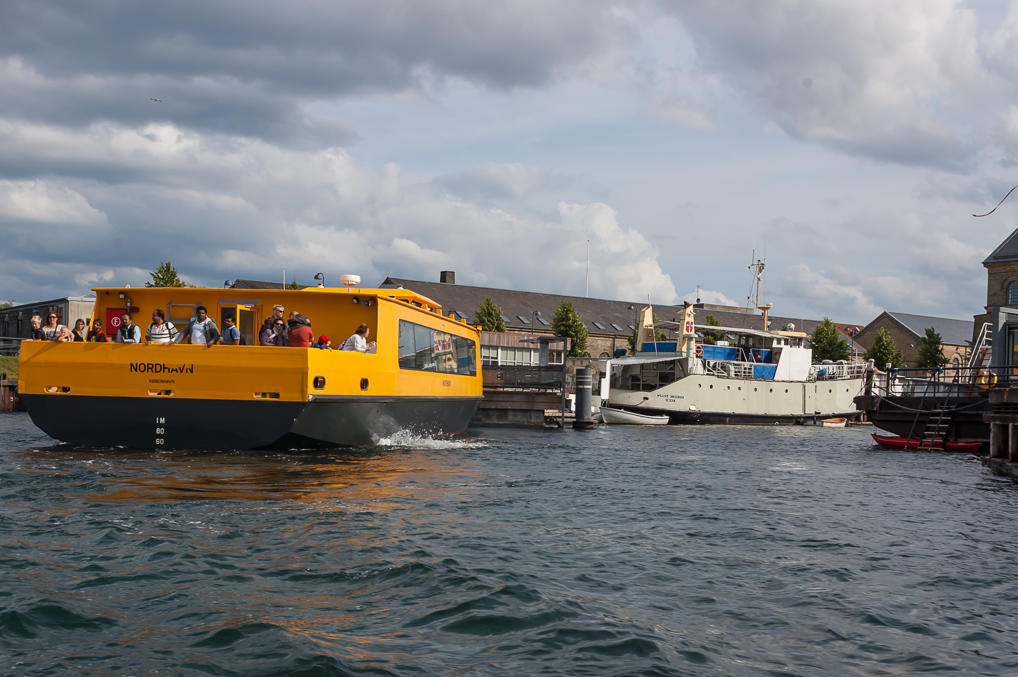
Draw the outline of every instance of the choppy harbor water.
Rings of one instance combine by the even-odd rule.
[[[586,432],[484,429],[453,443],[407,438],[370,450],[319,453],[237,452],[211,453],[75,450],[55,444],[18,413],[0,418],[0,674],[421,675],[635,675],[898,675],[923,673],[1014,674],[1018,669],[1018,485],[989,473],[975,458],[963,456],[874,450],[865,429],[720,427],[604,428]]]

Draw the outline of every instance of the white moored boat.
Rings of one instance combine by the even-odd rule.
[[[605,424],[650,425],[667,425],[670,417],[666,414],[646,414],[604,406],[600,408],[601,417]]]
[[[653,323],[653,309],[647,307],[642,310],[636,344],[637,354],[609,361],[610,385],[606,406],[616,409],[638,410],[647,414],[669,415],[671,423],[750,423],[765,424],[818,422],[830,418],[854,419],[859,413],[852,399],[864,393],[866,364],[835,363],[813,364],[809,335],[790,326],[784,330],[768,330],[767,323],[768,306],[757,305],[763,312],[763,329],[694,325],[694,307],[687,303],[680,322]],[[697,330],[726,337],[714,345],[698,343]],[[678,340],[658,341],[654,332],[659,328],[677,330]]]

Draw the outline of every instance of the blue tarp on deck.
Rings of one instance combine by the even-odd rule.
[[[776,372],[777,365],[759,364],[755,364],[753,367],[753,377],[760,379],[773,379]]]
[[[672,353],[677,352],[677,342],[659,342],[644,342],[641,349],[643,353],[652,353],[656,352],[663,353]]]
[[[737,348],[733,347],[703,344],[703,358],[710,360],[720,360],[733,361],[737,359]]]

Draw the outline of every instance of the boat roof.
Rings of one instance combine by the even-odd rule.
[[[245,298],[270,295],[274,297],[278,295],[328,294],[339,295],[354,294],[364,296],[374,296],[399,300],[433,309],[441,309],[441,305],[432,299],[408,289],[370,288],[355,287],[349,288],[325,287],[310,286],[298,289],[258,289],[246,288],[158,287],[97,287],[92,289],[97,295],[101,292],[114,292],[135,295],[142,293],[164,293],[172,289],[176,289],[183,293],[205,293],[209,292],[228,297]]]
[[[632,356],[627,356],[611,359],[610,362],[613,365],[629,365],[650,363],[660,361],[677,359],[682,356],[678,353],[641,353],[640,355]]]

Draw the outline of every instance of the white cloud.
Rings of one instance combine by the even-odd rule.
[[[679,301],[696,303],[697,301],[709,304],[722,305],[736,307],[743,307],[746,305],[732,299],[722,292],[715,290],[700,288],[681,295]]]
[[[20,223],[58,224],[69,226],[90,226],[103,225],[107,223],[106,215],[91,205],[83,195],[65,186],[42,180],[20,181],[0,180],[0,223]]]
[[[883,309],[864,289],[860,278],[851,271],[843,268],[828,272],[814,270],[807,264],[797,264],[787,270],[781,281],[781,292],[784,297],[795,298],[812,312],[813,318],[829,317],[836,322],[855,321],[863,321],[867,322],[877,316]],[[788,315],[780,308],[775,308],[774,313],[778,315]]]

